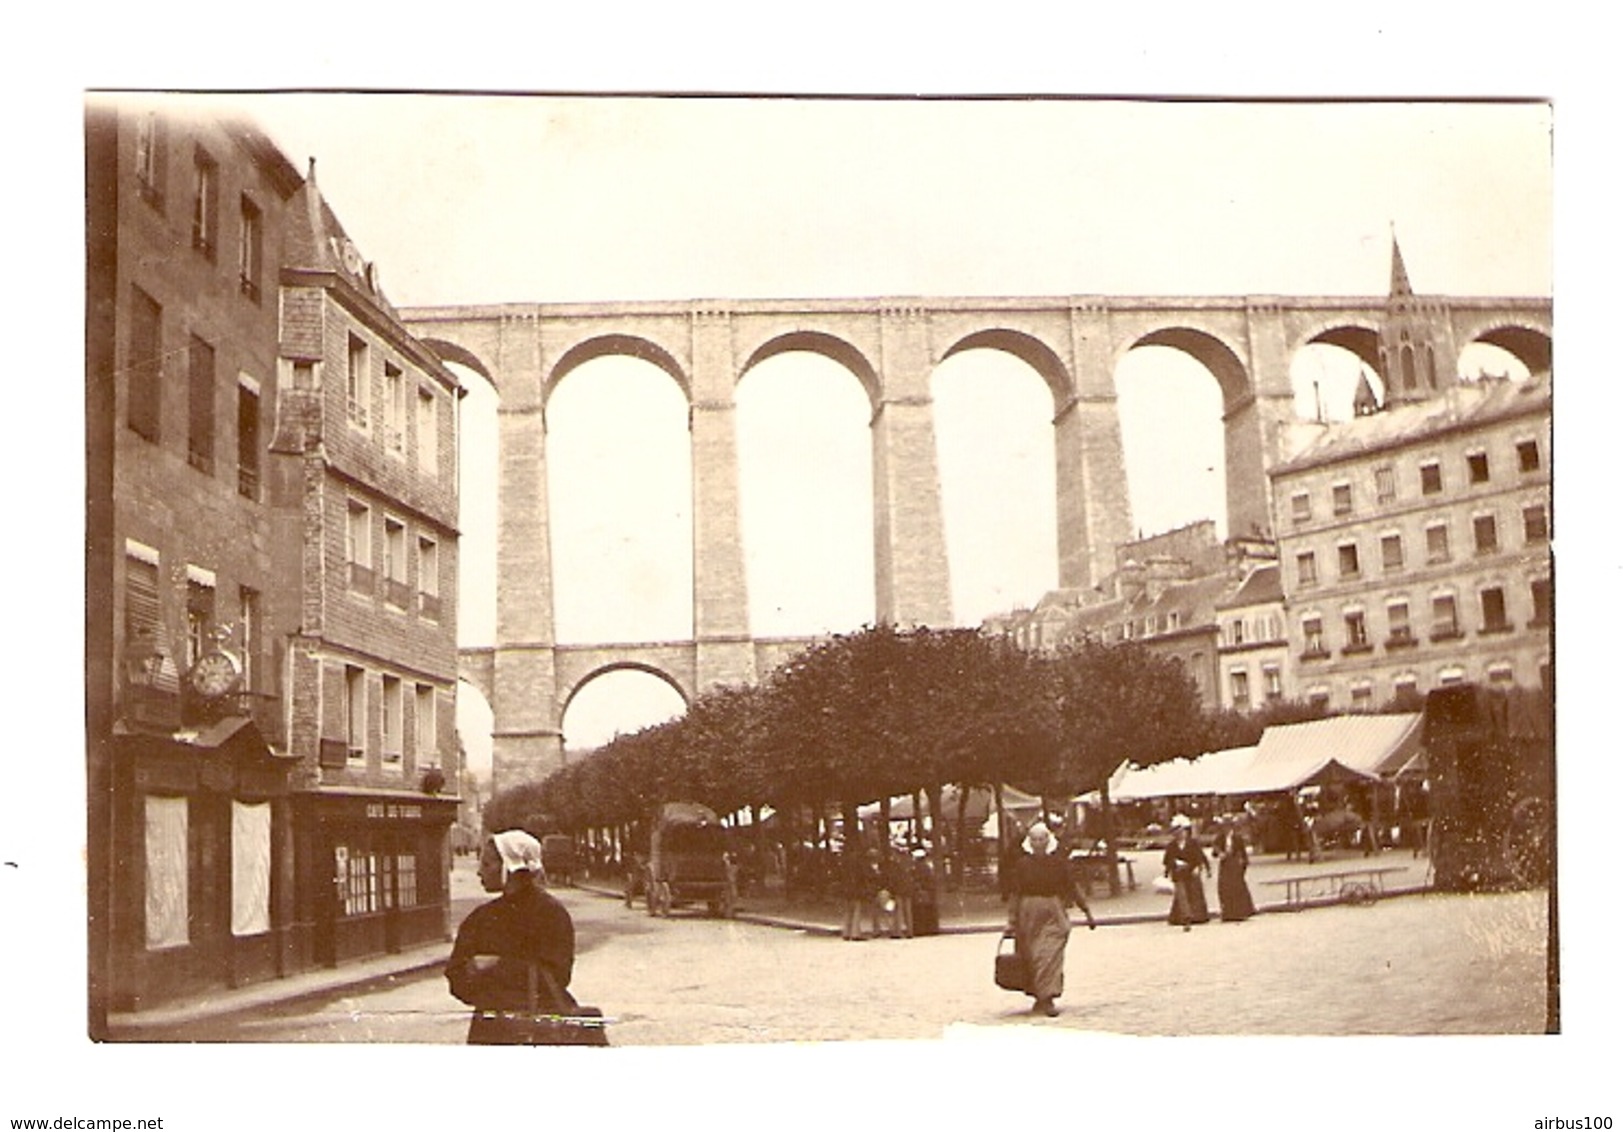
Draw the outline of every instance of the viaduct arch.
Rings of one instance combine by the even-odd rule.
[[[480,372],[500,391],[497,645],[464,655],[462,675],[482,690],[495,711],[494,752],[498,784],[541,776],[562,763],[562,712],[582,683],[605,669],[630,666],[657,673],[688,699],[717,684],[750,683],[809,642],[797,639],[757,640],[750,635],[740,521],[734,393],[752,366],[789,350],[818,353],[847,368],[870,399],[873,454],[876,610],[880,621],[944,626],[952,620],[930,391],[930,377],[941,361],[969,349],[991,348],[1017,356],[1038,372],[1054,398],[1059,585],[1082,588],[1100,582],[1132,528],[1114,382],[1117,364],[1135,346],[1156,345],[1179,349],[1204,364],[1221,387],[1229,524],[1232,531],[1271,530],[1267,470],[1282,459],[1295,404],[1289,365],[1297,350],[1316,341],[1344,347],[1379,372],[1379,336],[1389,297],[1074,297],[861,299],[543,304],[418,308],[400,312],[407,325],[443,358]],[[693,475],[694,631],[687,641],[559,646],[555,638],[546,467],[546,408],[552,389],[579,364],[606,355],[638,356],[670,375],[688,399]],[[1505,348],[1536,372],[1551,368],[1552,308],[1548,298],[1425,297],[1443,352],[1437,367],[1452,380],[1461,348],[1481,340]]]

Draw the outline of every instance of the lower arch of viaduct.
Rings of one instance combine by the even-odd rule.
[[[531,304],[403,310],[405,323],[444,358],[487,376],[501,396],[496,646],[464,655],[463,674],[485,694],[495,714],[494,751],[499,785],[538,777],[562,764],[562,714],[579,687],[601,672],[628,667],[654,672],[688,700],[715,685],[751,683],[807,642],[755,640],[750,636],[739,508],[734,390],[750,368],[789,350],[822,354],[848,369],[864,387],[872,410],[876,611],[881,622],[946,626],[952,619],[930,391],[931,374],[946,359],[969,349],[994,348],[1022,359],[1044,380],[1054,400],[1059,585],[1084,588],[1104,578],[1132,528],[1114,381],[1116,366],[1135,346],[1158,345],[1182,350],[1206,366],[1222,390],[1228,522],[1233,532],[1268,532],[1272,525],[1267,470],[1281,459],[1295,408],[1289,368],[1296,351],[1315,342],[1342,346],[1375,369],[1387,298],[1253,297],[1233,298],[917,299]],[[546,471],[546,406],[559,382],[582,363],[610,355],[639,357],[666,372],[689,400],[693,474],[694,622],[690,641],[561,647],[555,640]],[[1534,370],[1550,369],[1551,303],[1539,298],[1428,298],[1445,351],[1438,369],[1452,376],[1461,348],[1479,340],[1501,345]]]

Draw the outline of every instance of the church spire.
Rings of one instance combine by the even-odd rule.
[[[1411,286],[1393,224],[1391,238],[1392,251],[1390,293],[1390,297],[1412,297],[1414,293]]]

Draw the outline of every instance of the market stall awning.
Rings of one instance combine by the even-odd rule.
[[[1408,765],[1420,750],[1421,717],[1417,712],[1385,715],[1353,714],[1267,728],[1257,746],[1255,757],[1229,782],[1225,794],[1267,793],[1298,788],[1305,785],[1348,778],[1378,779],[1391,776]]]
[[[1226,787],[1254,758],[1257,748],[1248,746],[1211,752],[1192,759],[1176,759],[1142,768],[1124,764],[1112,778],[1110,784],[1111,798],[1118,801],[1131,801],[1162,797],[1201,796],[1233,792]]]

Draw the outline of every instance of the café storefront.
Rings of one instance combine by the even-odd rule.
[[[459,800],[403,790],[331,787],[294,794],[293,811],[299,952],[311,966],[330,967],[374,955],[390,953],[449,938],[448,837]]]

